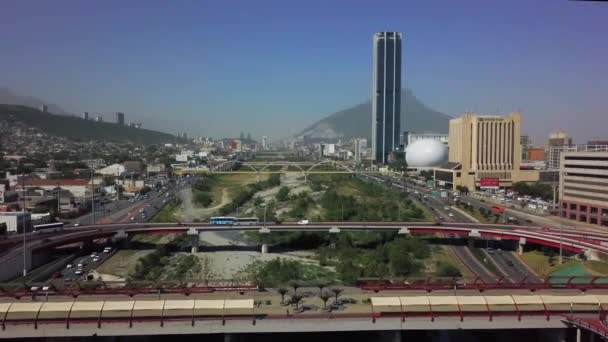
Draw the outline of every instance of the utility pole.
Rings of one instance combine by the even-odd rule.
[[[94,168],[91,168],[91,196],[92,216],[92,220],[91,224],[94,225],[96,221],[95,220],[95,203],[94,205],[95,196],[94,189],[95,191],[94,184]]]
[[[266,228],[266,216],[267,206],[265,203],[264,210],[264,218],[263,227]]]
[[[562,252],[563,250],[562,245],[564,244],[562,243],[563,237],[563,223],[560,222],[560,233],[559,250],[559,261],[558,259],[559,264],[562,264],[563,262],[563,256]]]
[[[26,200],[25,179],[25,175],[26,174],[22,173],[22,192],[23,198],[22,219],[22,225],[23,247],[23,274],[24,278],[27,274],[26,259],[26,234],[25,213]]]

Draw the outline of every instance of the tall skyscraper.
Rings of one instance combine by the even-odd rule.
[[[262,139],[262,148],[264,151],[267,147],[267,136],[263,136]]]
[[[395,32],[379,32],[374,35],[373,44],[373,82],[372,105],[372,158],[376,163],[383,164],[387,163],[389,154],[399,148],[400,126],[401,53],[401,33]]]
[[[121,125],[125,125],[125,117],[124,113],[120,112],[117,112],[116,115],[116,124]]]
[[[89,113],[87,112],[83,112],[82,117],[84,120],[89,120]]]

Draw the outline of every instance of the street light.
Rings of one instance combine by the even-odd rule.
[[[27,274],[26,259],[26,232],[25,215],[26,197],[25,199],[26,194],[25,185],[25,176],[23,172],[22,174],[22,190],[23,198],[22,219],[22,224],[23,246],[23,274],[24,278]]]

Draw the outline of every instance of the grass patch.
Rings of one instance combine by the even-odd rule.
[[[158,223],[174,223],[179,221],[177,214],[177,210],[180,204],[179,201],[173,201],[169,203],[152,218],[149,222]]]
[[[519,258],[538,274],[542,276],[547,276],[562,269],[572,266],[579,261],[573,260],[564,260],[563,264],[560,265],[558,262],[558,256],[554,256],[553,258],[538,251],[533,251],[529,252],[525,252]]]
[[[483,265],[492,273],[497,276],[499,276],[502,274],[497,268],[494,263],[490,260],[481,248],[471,248],[472,253],[479,262]]]
[[[608,263],[601,261],[590,260],[584,263],[586,268],[595,274],[604,276],[608,275]]]
[[[460,272],[463,278],[474,278],[474,276],[466,266],[460,262],[456,256],[451,248],[444,246],[440,246],[434,250],[429,261],[433,267],[433,274],[436,275],[437,271],[437,265],[445,265],[447,264],[455,266]]]
[[[136,263],[138,255],[142,255],[145,254],[145,251],[130,250],[119,250],[107,260],[100,265],[96,270],[98,273],[105,274],[109,274],[113,275],[126,277],[129,272],[134,268],[134,264]]]

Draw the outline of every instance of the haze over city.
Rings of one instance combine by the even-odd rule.
[[[298,3],[281,1],[173,1],[169,7],[164,1],[105,1],[101,2],[61,1],[28,1],[4,2],[0,14],[0,39],[3,43],[0,67],[0,87],[7,87],[19,95],[39,97],[75,114],[85,111],[103,113],[124,112],[131,118],[145,123],[145,127],[193,135],[236,136],[245,128],[258,138],[264,135],[277,139],[293,134],[329,114],[366,101],[370,98],[371,60],[370,45],[374,31],[389,30],[403,32],[403,63],[402,84],[432,109],[455,117],[466,111],[503,114],[520,109],[523,115],[523,131],[537,141],[544,141],[552,128],[567,128],[575,140],[605,135],[605,95],[608,91],[605,34],[608,30],[608,6],[602,3],[566,1],[527,1],[488,2],[480,0],[454,1],[310,1]]]

